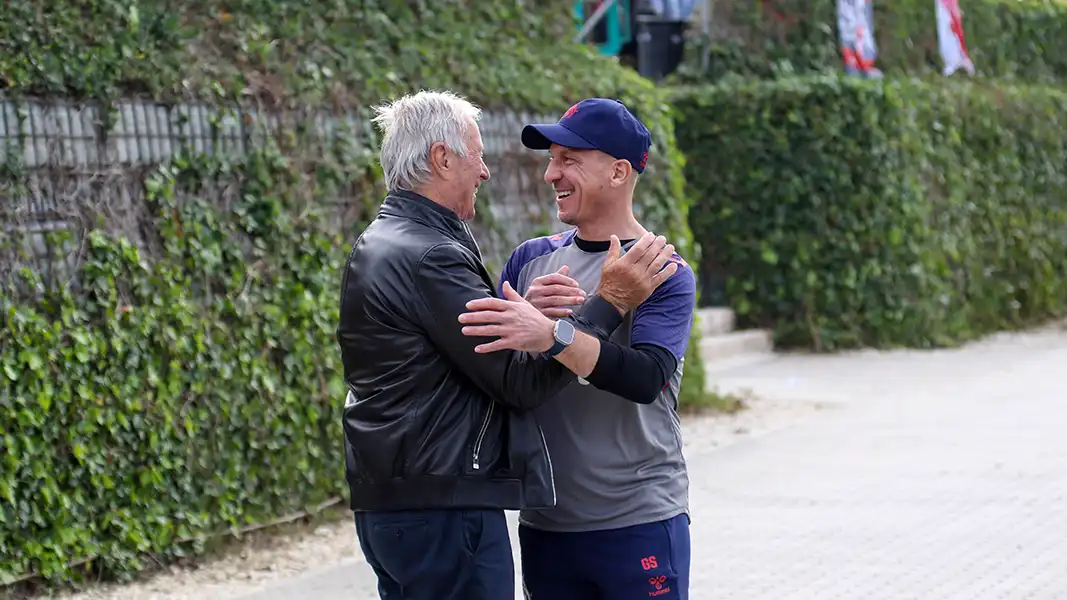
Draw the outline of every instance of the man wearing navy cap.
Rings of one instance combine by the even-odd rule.
[[[690,552],[687,469],[683,455],[677,404],[684,358],[692,326],[696,290],[693,270],[676,254],[677,271],[633,311],[602,347],[596,366],[586,378],[574,382],[534,412],[544,433],[552,461],[557,502],[554,508],[521,511],[519,536],[522,553],[524,587],[530,600],[619,600],[643,598],[675,599],[688,598]],[[506,282],[547,316],[564,317],[596,289],[604,259],[647,232],[633,214],[633,193],[640,173],[645,170],[651,143],[648,129],[617,100],[594,98],[575,103],[556,124],[527,125],[520,136],[525,147],[548,151],[550,160],[543,179],[555,188],[558,218],[573,229],[524,242],[512,253],[503,270],[500,287]]]

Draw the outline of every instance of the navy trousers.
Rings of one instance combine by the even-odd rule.
[[[502,510],[454,510],[380,511],[355,513],[357,535],[364,555],[377,576],[379,595],[382,600],[514,600],[514,564],[505,515]]]
[[[677,600],[689,600],[690,546],[689,517],[683,514],[668,520],[617,529],[586,532],[550,532],[520,526],[519,531],[523,570],[523,584],[527,600]]]

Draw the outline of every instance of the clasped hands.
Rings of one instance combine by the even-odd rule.
[[[498,338],[475,347],[477,353],[486,353],[509,349],[534,353],[546,352],[554,343],[553,328],[555,319],[572,314],[569,307],[582,304],[587,296],[575,280],[567,276],[567,266],[557,272],[539,277],[532,282],[525,298],[517,293],[507,281],[502,286],[503,298],[480,298],[466,303],[467,312],[459,315],[458,320],[463,324],[462,333],[467,336]],[[637,307],[659,286],[677,271],[678,264],[670,260],[676,249],[662,237],[647,232],[623,255],[618,236],[612,235],[596,293],[624,314]]]

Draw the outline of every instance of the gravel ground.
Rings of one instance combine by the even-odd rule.
[[[184,567],[173,566],[142,576],[139,581],[126,584],[101,584],[77,593],[68,592],[54,597],[63,600],[223,600],[248,594],[273,582],[283,580],[348,559],[361,556],[350,516],[342,509],[329,511],[328,518],[314,525],[292,525],[247,536],[243,541],[231,543],[226,550]],[[745,396],[748,409],[731,414],[689,415],[684,418],[683,433],[687,449],[724,447],[741,440],[782,428],[824,406],[816,403],[763,400]]]

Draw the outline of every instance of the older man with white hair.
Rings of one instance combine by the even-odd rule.
[[[604,263],[599,285],[567,318],[546,317],[505,283],[500,299],[466,222],[474,216],[477,189],[491,176],[482,158],[478,108],[454,93],[424,91],[377,107],[377,122],[384,132],[380,157],[389,191],[375,219],[356,240],[343,273],[338,338],[349,395],[342,415],[347,478],[360,546],[377,575],[381,599],[501,600],[514,594],[514,564],[503,510],[549,508],[556,502],[551,459],[543,436],[531,410],[596,368],[601,346],[633,309],[674,273],[673,248],[660,236],[646,235],[621,256],[617,238]],[[493,313],[493,325],[480,325],[483,336],[464,335],[472,316]]]

